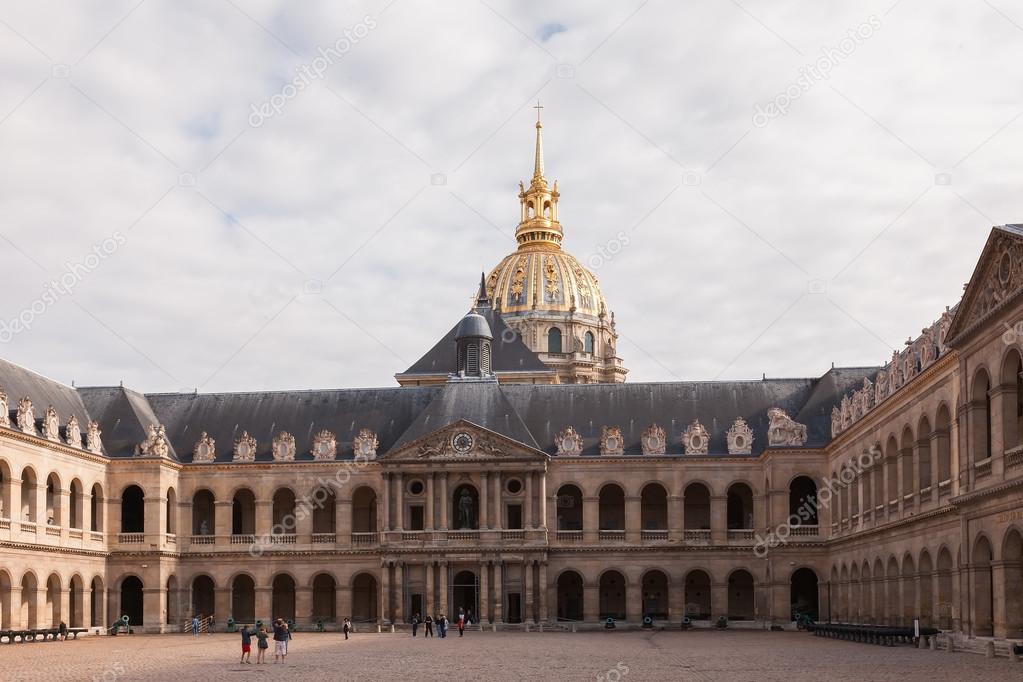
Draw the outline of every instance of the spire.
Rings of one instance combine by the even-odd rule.
[[[490,307],[491,302],[487,293],[485,277],[485,273],[481,272],[480,284],[477,293],[475,297],[474,310],[483,307]]]
[[[541,111],[543,107],[538,99],[537,105],[533,108],[537,109],[536,135],[535,156],[535,160],[533,177],[533,181],[544,179],[544,170],[542,144],[542,134]]]

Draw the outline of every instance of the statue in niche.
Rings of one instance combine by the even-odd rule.
[[[474,529],[475,525],[474,502],[471,494],[467,489],[463,489],[458,501],[459,517],[459,525],[461,529]]]

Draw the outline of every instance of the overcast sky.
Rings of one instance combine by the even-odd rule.
[[[237,0],[48,2],[3,0],[0,11],[0,356],[67,383],[128,386],[145,392],[388,386],[465,313],[479,276],[514,248],[518,183],[531,175],[536,98],[542,99],[547,177],[559,181],[565,248],[594,270],[617,321],[629,382],[818,376],[832,365],[877,365],[960,298],[991,225],[1023,221],[1019,151],[1023,146],[1023,8],[1006,0],[811,2],[741,0],[586,2],[284,2]]]

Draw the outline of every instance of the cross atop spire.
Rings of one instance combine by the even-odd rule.
[[[537,105],[533,108],[537,109],[536,136],[535,159],[533,181],[542,180],[544,177],[544,170],[542,144],[541,132],[542,124],[540,119],[541,111],[543,107],[538,99]]]
[[[545,176],[542,141],[542,129],[541,114],[543,107],[539,99],[534,107],[537,111],[534,172],[527,188],[519,182],[519,196],[521,207],[520,222],[516,230],[516,236],[521,248],[540,248],[559,249],[562,238],[562,229],[557,216],[557,207],[559,196],[557,182],[550,186]]]
[[[537,104],[533,108],[537,110],[537,125],[540,126],[541,124],[541,111],[544,107],[541,104],[539,98]]]

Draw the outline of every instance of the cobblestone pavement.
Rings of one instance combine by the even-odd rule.
[[[464,638],[413,639],[406,634],[356,634],[347,642],[337,633],[295,633],[286,665],[273,665],[271,647],[268,665],[239,665],[240,637],[221,633],[195,639],[188,635],[142,635],[86,638],[78,641],[0,645],[0,677],[4,680],[104,680],[108,682],[135,680],[355,680],[536,680],[603,680],[609,682],[638,682],[645,680],[756,682],[772,680],[886,682],[986,680],[1023,680],[1023,664],[966,653],[935,652],[904,646],[892,648],[815,638],[803,633],[733,632],[597,632],[577,633],[467,633]]]

